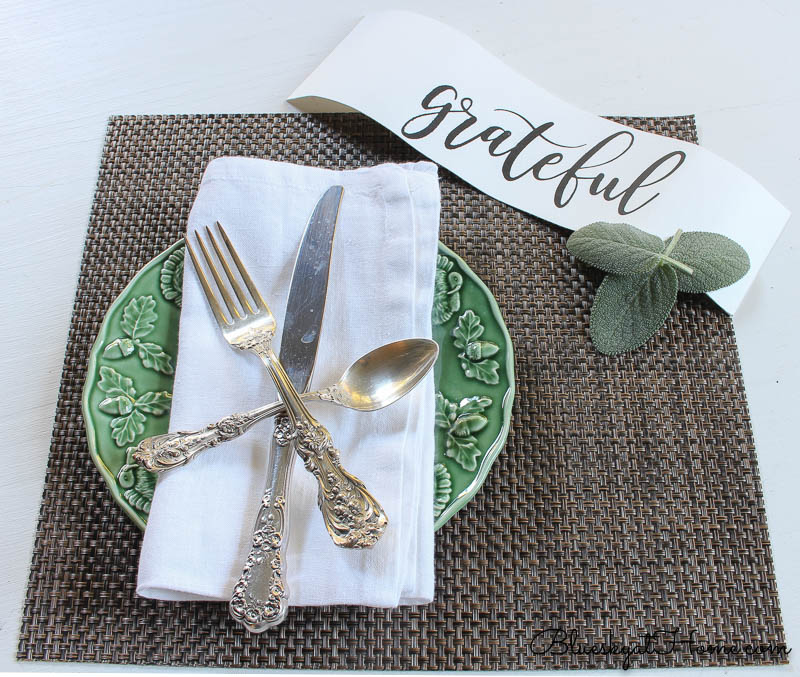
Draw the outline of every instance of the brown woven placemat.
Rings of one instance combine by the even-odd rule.
[[[731,319],[703,297],[681,297],[665,328],[646,347],[630,355],[606,357],[593,350],[588,337],[589,308],[600,276],[572,260],[564,247],[568,233],[498,202],[442,171],[442,241],[461,255],[489,286],[501,306],[516,349],[517,395],[509,440],[476,498],[436,535],[436,600],[428,606],[387,611],[353,607],[292,609],[285,624],[261,636],[250,636],[228,619],[226,604],[166,603],[138,598],[134,593],[141,534],[113,502],[89,457],[79,406],[88,354],[108,305],[145,262],[180,237],[206,162],[220,155],[245,155],[337,168],[419,159],[415,151],[362,115],[253,115],[115,117],[110,120],[74,307],[19,644],[19,659],[277,668],[414,669],[529,669],[543,667],[624,667],[620,646],[656,651],[630,659],[630,666],[734,665],[786,662],[779,654],[745,654],[745,645],[780,644],[784,638],[751,429]],[[626,124],[692,141],[696,138],[692,116],[666,119],[619,118]],[[670,643],[691,638],[697,644],[723,647],[710,652]],[[658,640],[648,646],[646,632]]]

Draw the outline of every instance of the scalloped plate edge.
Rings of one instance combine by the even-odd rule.
[[[112,320],[110,311],[120,297],[126,294],[144,272],[159,264],[175,250],[184,245],[184,240],[180,239],[151,259],[138,269],[126,286],[109,304],[89,354],[87,370],[82,391],[81,407],[88,448],[93,462],[100,472],[114,500],[143,532],[146,527],[146,523],[134,508],[127,503],[121,495],[116,476],[108,467],[103,460],[98,449],[98,443],[96,435],[97,423],[92,413],[89,401],[92,386],[96,380],[99,363],[99,353],[103,347],[106,326]]]
[[[439,250],[445,250],[447,256],[453,257],[466,272],[470,278],[481,290],[487,298],[493,315],[502,332],[508,347],[506,351],[505,370],[509,385],[502,400],[503,420],[501,430],[484,455],[480,465],[472,481],[439,516],[434,523],[434,531],[438,531],[445,524],[460,510],[469,502],[482,486],[495,460],[504,448],[510,428],[513,405],[515,394],[515,372],[514,347],[509,333],[498,304],[494,296],[487,286],[461,257],[440,241]]]

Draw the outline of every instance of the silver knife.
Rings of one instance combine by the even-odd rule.
[[[332,246],[343,189],[340,185],[329,188],[316,205],[305,231],[295,263],[284,322],[279,359],[297,391],[302,394],[308,390],[315,363],[327,292]],[[286,498],[295,456],[292,444],[284,439],[291,427],[286,416],[276,419],[275,430],[268,459],[267,485],[254,529],[264,535],[264,525],[270,525],[265,538],[271,541],[264,557],[251,568],[247,577],[243,576],[234,589],[230,605],[231,615],[251,632],[261,632],[282,622],[288,612],[289,592],[286,580],[286,549],[288,538]]]

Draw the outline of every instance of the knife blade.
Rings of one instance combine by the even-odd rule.
[[[343,186],[333,186],[327,190],[317,204],[308,223],[295,261],[281,340],[279,358],[297,391],[302,394],[308,389],[315,363],[327,292],[333,241],[343,190]]]

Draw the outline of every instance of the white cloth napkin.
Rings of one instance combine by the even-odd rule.
[[[349,171],[338,171],[242,158],[220,158],[209,163],[189,217],[188,231],[221,221],[279,323],[274,348],[278,351],[293,267],[303,231],[318,199],[331,184],[345,186],[333,248],[329,286],[312,390],[334,383],[353,360],[384,343],[410,337],[431,337],[431,317],[439,219],[439,190],[436,166],[430,163],[379,166]],[[317,483],[297,459],[290,490],[287,577],[291,605],[356,604],[383,607],[428,603],[433,597],[433,525],[434,387],[431,373],[412,393],[388,408],[370,414],[319,402],[308,407],[328,428],[348,470],[360,477],[385,509],[390,523],[381,541],[370,550],[341,550],[331,542],[316,504]],[[159,477],[141,552],[137,592],[141,596],[166,600],[228,600],[248,552],[251,532],[264,487],[272,424],[265,421],[239,439],[203,453],[188,465]],[[259,358],[233,350],[218,331],[187,255],[170,430],[195,430],[234,411],[245,411],[278,398],[271,381]]]

